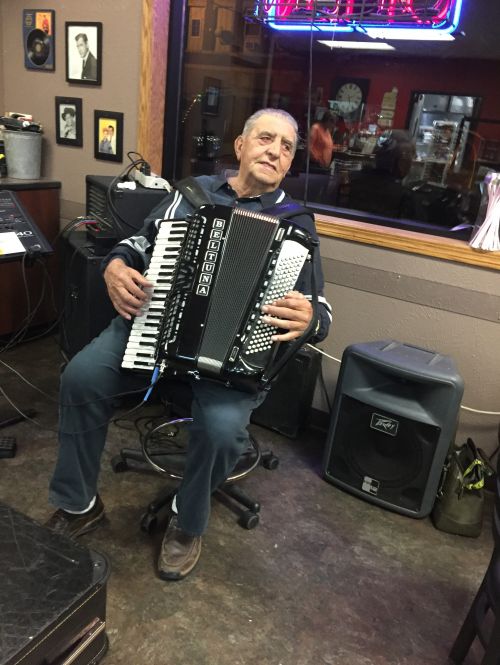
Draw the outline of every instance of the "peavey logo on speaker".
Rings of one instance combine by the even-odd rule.
[[[373,413],[371,418],[370,427],[376,430],[392,436],[396,436],[398,431],[399,422],[395,420],[385,416],[375,413]]]

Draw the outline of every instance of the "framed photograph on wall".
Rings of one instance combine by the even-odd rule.
[[[201,108],[202,114],[207,115],[217,116],[219,112],[219,108],[221,87],[221,80],[210,77],[204,77],[204,90],[202,98]]]
[[[82,147],[83,143],[82,102],[82,98],[64,97],[55,97],[56,139],[56,143],[64,145],[72,145],[76,147]]]
[[[114,112],[99,110],[94,110],[94,156],[96,159],[118,162],[123,162],[123,113]]]
[[[75,83],[89,85],[101,85],[102,59],[102,23],[86,22],[65,22],[66,46],[65,50],[66,68],[66,80],[70,83]]]

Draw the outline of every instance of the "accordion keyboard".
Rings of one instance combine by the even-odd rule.
[[[144,275],[153,285],[149,300],[143,309],[143,314],[134,319],[122,363],[123,368],[152,372],[155,366],[156,352],[156,344],[165,308],[165,302],[171,287],[174,269],[188,226],[185,221],[162,220],[159,228],[149,266]]]

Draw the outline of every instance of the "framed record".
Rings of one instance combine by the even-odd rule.
[[[23,33],[25,60],[25,67],[28,69],[42,71],[55,71],[55,10],[29,9],[25,9],[23,12]]]
[[[102,59],[102,22],[66,22],[66,80],[70,83],[75,83],[89,85],[101,85]]]

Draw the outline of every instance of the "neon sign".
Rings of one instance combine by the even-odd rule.
[[[358,31],[372,37],[383,37],[387,39],[416,39],[449,38],[458,26],[462,4],[462,0],[256,0],[255,14],[273,29],[280,30],[317,30],[327,32],[351,32]]]

